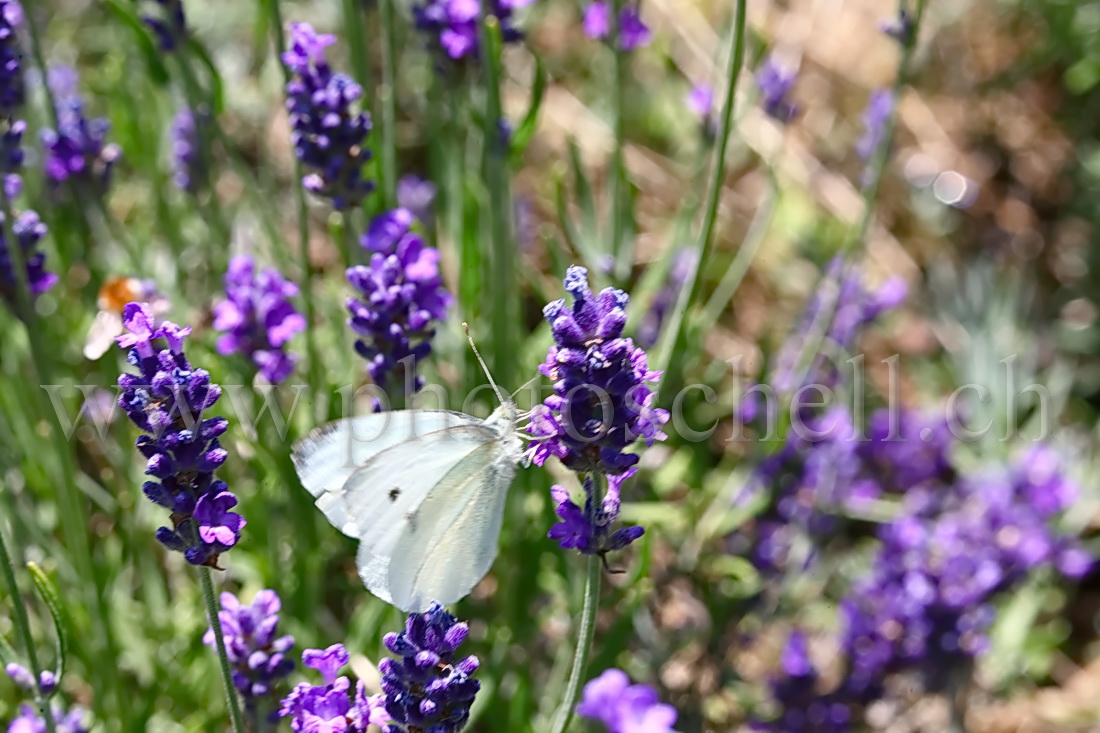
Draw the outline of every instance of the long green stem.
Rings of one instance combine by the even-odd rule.
[[[565,693],[551,726],[550,733],[564,733],[570,723],[586,675],[588,660],[594,637],[596,612],[598,604],[602,574],[602,567],[599,557],[589,554],[586,558],[586,571],[583,606],[578,631],[578,638]]]
[[[724,186],[726,170],[726,154],[729,141],[737,84],[743,67],[747,0],[737,0],[734,19],[731,25],[730,49],[726,72],[727,83],[721,122],[717,130],[713,166],[697,247],[698,257],[685,282],[663,338],[663,346],[656,361],[657,368],[665,372],[665,378],[659,390],[663,394],[674,393],[682,377],[669,368],[673,359],[686,351],[685,341],[687,312],[698,297],[701,287],[701,274],[706,266],[712,244],[720,197]]]
[[[488,14],[487,3],[482,3],[482,11],[479,21],[479,39],[482,55],[485,98],[485,112],[483,120],[482,165],[489,196],[488,208],[491,248],[493,345],[493,367],[499,384],[514,384],[516,331],[519,313],[515,272],[516,247],[512,237],[512,208],[509,179],[507,145],[503,139],[501,127],[502,111],[500,90],[501,78],[501,41],[499,20]]]
[[[244,728],[238,703],[236,689],[234,685],[223,634],[218,614],[221,608],[215,595],[209,568],[201,565],[198,570],[208,618],[214,637],[230,719],[235,733],[244,733]]]
[[[31,51],[43,81],[42,87],[48,110],[49,119],[55,129],[60,129],[59,114],[52,90],[48,82],[48,69],[37,29],[34,4],[31,4],[29,11],[24,14],[28,34],[31,41]]]
[[[3,535],[3,531],[0,527],[0,563],[11,598],[13,615],[16,628],[24,647],[24,651],[34,680],[34,698],[49,733],[54,733],[56,729],[55,722],[51,713],[48,700],[40,691],[38,683],[41,671],[36,649],[30,627],[29,620],[16,580],[13,568]]]
[[[379,0],[380,30],[380,40],[382,52],[381,70],[382,78],[378,93],[381,114],[380,184],[386,208],[391,209],[396,207],[396,95],[396,46],[394,0]]]
[[[614,260],[614,271],[617,279],[622,280],[629,274],[631,263],[623,255],[624,190],[625,176],[623,155],[624,141],[623,100],[625,81],[625,52],[622,46],[620,16],[624,0],[612,0],[610,14],[610,41],[613,54],[613,67],[611,95],[611,108],[613,143],[613,151],[609,174],[610,218],[610,237],[607,250]]]
[[[301,274],[301,292],[306,320],[309,325],[305,330],[309,382],[313,392],[315,417],[320,419],[326,409],[323,393],[325,381],[323,366],[318,353],[314,327],[316,310],[312,286],[312,268],[309,255],[309,234],[308,213],[304,190],[301,183],[302,177],[301,163],[295,155],[293,164],[294,178],[293,186],[296,196],[298,228],[298,244]],[[286,83],[292,79],[292,73],[281,60],[285,49],[282,18],[278,0],[266,0],[277,58],[283,71]]]

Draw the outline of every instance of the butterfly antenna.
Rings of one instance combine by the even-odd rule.
[[[484,360],[479,352],[473,339],[470,333],[469,327],[467,322],[461,322],[470,345],[489,382],[502,405],[511,402],[504,394],[495,382]]]

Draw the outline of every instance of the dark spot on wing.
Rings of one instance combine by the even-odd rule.
[[[388,492],[388,496],[391,502],[396,502],[397,498],[400,496],[401,490],[399,487],[394,487]]]

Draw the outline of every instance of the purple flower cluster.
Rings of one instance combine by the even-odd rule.
[[[3,195],[10,200],[18,195],[23,182],[18,174],[24,163],[23,138],[26,128],[25,120],[17,119],[26,98],[22,64],[23,57],[17,34],[24,21],[22,6],[15,0],[0,0],[0,183],[3,187]],[[45,254],[37,251],[36,246],[48,229],[34,211],[29,210],[17,215],[9,228],[0,214],[0,224],[4,225],[0,231],[0,298],[11,304],[17,302],[16,295],[20,280],[24,278],[31,297],[36,297],[58,282],[57,276],[45,270]],[[24,277],[20,278],[15,271],[9,234],[13,237],[24,265]]]
[[[29,704],[23,704],[19,710],[19,716],[12,720],[8,728],[8,733],[47,733],[47,723],[33,706]],[[73,707],[67,714],[56,707],[52,711],[55,733],[87,733],[88,729],[85,723],[86,714],[82,709]]]
[[[641,20],[640,9],[636,4],[625,4],[620,10],[618,22],[619,44],[622,51],[630,51],[649,44],[652,38],[651,29]],[[611,33],[611,9],[608,0],[596,0],[588,5],[584,12],[583,25],[586,35],[593,39],[606,39]]]
[[[539,371],[553,381],[554,394],[532,410],[528,432],[536,438],[526,454],[539,467],[553,455],[577,473],[623,474],[638,462],[638,455],[623,452],[640,438],[649,445],[666,437],[660,428],[668,419],[667,411],[651,406],[655,395],[648,385],[660,379],[660,373],[648,369],[646,352],[622,336],[629,297],[621,290],[607,288],[597,296],[590,291],[585,268],[571,266],[564,280],[565,289],[574,297],[571,307],[563,299],[549,303],[543,311],[555,341]]]
[[[415,175],[411,174],[404,176],[397,182],[395,192],[398,207],[409,211],[414,219],[426,225],[430,223],[432,216],[432,206],[437,194],[437,188],[434,184]]]
[[[444,286],[440,275],[438,251],[425,245],[423,239],[412,228],[415,219],[409,210],[399,208],[376,217],[360,241],[371,255],[370,264],[351,267],[346,272],[347,279],[361,296],[347,299],[348,325],[360,338],[354,348],[367,362],[367,370],[375,384],[387,391],[395,374],[407,368],[396,387],[400,392],[411,394],[420,388],[423,379],[415,375],[417,362],[430,355],[435,322],[443,319],[453,299]]]
[[[868,104],[863,116],[865,131],[863,135],[855,144],[855,149],[860,158],[866,161],[871,161],[879,147],[884,137],[887,123],[894,110],[895,100],[892,90],[886,89],[878,89],[871,93]]]
[[[697,255],[695,249],[683,249],[674,256],[665,284],[655,296],[638,327],[637,340],[642,348],[652,348],[657,342],[665,319],[670,311],[675,308],[684,285],[696,265]]]
[[[619,514],[621,501],[621,484],[636,473],[633,467],[623,474],[608,476],[608,489],[601,500],[597,495],[595,477],[590,474],[584,478],[585,504],[583,509],[572,501],[567,489],[559,485],[551,486],[551,495],[556,505],[556,513],[561,521],[552,526],[547,536],[558,541],[561,549],[575,549],[585,554],[605,556],[607,552],[623,549],[644,534],[644,528],[637,526],[625,527],[612,532],[611,526]]]
[[[41,670],[37,682],[30,670],[16,663],[8,663],[5,668],[5,672],[18,687],[27,693],[40,694],[45,697],[51,696],[57,688],[57,676],[52,670]]]
[[[142,21],[152,32],[156,38],[161,51],[170,52],[177,50],[187,39],[186,19],[182,0],[153,0],[153,4],[159,8],[157,15],[142,14]]]
[[[672,733],[678,712],[671,706],[660,702],[656,691],[644,684],[632,685],[627,675],[619,669],[611,668],[585,685],[582,699],[575,709],[578,715],[602,723],[609,733]]]
[[[1000,466],[960,478],[947,490],[908,493],[903,514],[880,531],[881,546],[870,575],[861,582],[844,604],[843,645],[850,663],[851,686],[856,690],[873,686],[884,674],[910,668],[926,673],[926,685],[937,690],[945,669],[958,668],[987,649],[987,632],[995,614],[992,602],[998,594],[1011,590],[1037,568],[1050,566],[1068,578],[1081,578],[1090,568],[1093,560],[1076,542],[1050,528],[1051,520],[1071,506],[1078,488],[1065,474],[1054,450],[1042,444],[1029,448],[1007,468]]]
[[[286,655],[295,644],[292,635],[277,636],[281,602],[279,597],[273,590],[260,590],[250,606],[243,605],[234,594],[226,592],[221,594],[221,609],[218,615],[224,637],[228,660],[232,667],[233,682],[241,694],[247,709],[256,711],[271,694],[275,685],[292,671],[295,662]],[[215,645],[214,629],[208,629],[203,638],[204,644]],[[274,723],[279,717],[278,710],[272,709],[269,718]]]
[[[904,300],[907,290],[906,282],[900,278],[892,278],[877,289],[872,289],[863,284],[860,267],[846,263],[839,255],[829,262],[818,287],[808,302],[790,337],[781,346],[771,367],[767,382],[778,395],[790,396],[805,385],[815,384],[833,388],[838,384],[840,376],[838,365],[855,344],[862,328],[886,311],[895,308]],[[808,365],[804,364],[807,341],[823,330],[825,335],[816,354]],[[752,420],[755,416],[755,408],[750,403],[745,419]]]
[[[23,54],[17,35],[19,28],[23,25],[24,17],[22,6],[17,0],[0,0],[0,117],[11,120],[17,116],[25,101],[25,85],[22,64]]]
[[[772,58],[768,58],[757,72],[756,77],[756,82],[761,98],[761,103],[765,113],[774,119],[782,123],[788,123],[799,114],[799,108],[789,100],[789,96],[797,79],[796,72],[784,68]]]
[[[383,658],[379,664],[385,711],[392,719],[392,724],[385,728],[385,733],[420,730],[436,733],[456,733],[464,727],[480,684],[473,676],[479,667],[479,660],[472,655],[458,660],[455,653],[468,634],[468,624],[459,621],[438,603],[433,603],[425,613],[413,613],[408,616],[405,630],[399,634],[389,633],[384,638],[385,647],[402,659]]]
[[[416,27],[430,38],[430,42],[449,58],[455,61],[466,59],[477,59],[479,54],[478,29],[479,16],[481,12],[481,0],[427,0],[412,7]],[[490,3],[486,13],[498,19],[504,42],[516,42],[522,38],[522,33],[515,27],[513,15],[515,10],[529,4],[534,0],[486,0]]]
[[[366,112],[353,110],[353,105],[362,95],[362,88],[347,75],[333,73],[324,56],[324,49],[335,42],[335,36],[318,33],[307,23],[293,23],[290,28],[291,46],[282,56],[283,62],[294,76],[286,85],[287,105],[292,131],[291,137],[296,156],[310,172],[303,177],[302,184],[310,192],[331,200],[335,209],[342,210],[357,206],[374,187],[373,182],[364,177],[364,165],[371,159],[371,152],[365,146],[365,140],[371,129],[371,120]]]
[[[225,279],[227,299],[214,305],[214,328],[227,332],[218,339],[217,350],[224,355],[239,353],[246,355],[258,369],[261,376],[270,384],[278,384],[287,378],[294,369],[297,357],[284,351],[285,344],[297,333],[304,330],[307,325],[304,318],[296,309],[290,299],[298,295],[298,286],[284,279],[274,268],[257,273],[252,257],[240,255],[230,261]]]
[[[190,564],[216,566],[217,557],[236,544],[246,521],[232,510],[238,500],[214,474],[228,456],[217,439],[228,429],[228,421],[221,417],[203,417],[221,395],[221,387],[212,383],[208,371],[192,367],[183,350],[183,340],[192,330],[167,321],[157,325],[152,308],[146,303],[129,303],[124,307],[123,322],[128,332],[116,338],[121,347],[129,349],[127,360],[139,373],[123,373],[119,378],[119,406],[143,432],[135,446],[147,459],[146,474],[157,480],[144,482],[143,491],[151,501],[171,511],[172,528],[160,527],[155,536],[169,550],[182,552]],[[155,339],[164,339],[169,347],[157,351],[152,344]]]
[[[16,244],[22,254],[26,280],[31,296],[35,297],[53,287],[58,281],[58,276],[45,270],[45,254],[36,250],[37,245],[47,231],[47,227],[39,218],[36,212],[27,210],[17,216],[11,229]],[[0,296],[10,304],[16,301],[15,294],[18,281],[7,239],[7,226],[0,230]],[[0,224],[4,223],[4,216],[0,212]]]
[[[810,657],[805,635],[796,631],[789,638],[781,656],[782,675],[772,679],[769,684],[770,695],[780,714],[775,718],[767,721],[753,720],[750,726],[755,730],[771,733],[848,733],[853,727],[853,707],[846,690],[842,687],[830,692],[819,691],[820,676]]]
[[[291,718],[291,730],[297,733],[366,733],[369,725],[387,726],[389,717],[383,707],[383,695],[367,696],[364,682],[358,681],[354,701],[349,696],[351,683],[347,676],[338,676],[338,671],[349,662],[348,652],[342,644],[335,644],[325,649],[306,649],[302,655],[303,664],[321,673],[323,684],[314,686],[304,682],[298,684],[283,701],[278,715]]]
[[[76,75],[71,69],[51,69],[50,79],[57,99],[58,130],[45,129],[39,134],[45,150],[44,168],[47,178],[56,187],[67,182],[81,187],[93,195],[103,195],[109,187],[113,167],[122,154],[117,144],[105,142],[111,125],[105,118],[88,119],[85,114],[83,100],[76,91]]]
[[[880,30],[903,45],[907,45],[912,39],[914,28],[913,18],[906,9],[902,8],[894,19],[880,22]]]
[[[204,134],[205,117],[188,108],[181,108],[175,117],[170,127],[171,155],[174,182],[177,187],[190,194],[198,193],[207,183],[208,173],[202,153],[202,142],[200,135]]]

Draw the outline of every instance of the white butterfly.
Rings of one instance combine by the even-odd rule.
[[[515,425],[520,416],[513,402],[502,394],[489,376],[502,404],[486,419],[446,410],[405,410],[341,419],[320,427],[294,446],[293,461],[300,479],[330,523],[346,535],[360,540],[357,561],[360,577],[371,593],[407,612],[422,612],[435,600],[448,605],[466,596],[489,571],[496,554],[507,492],[524,449]]]

